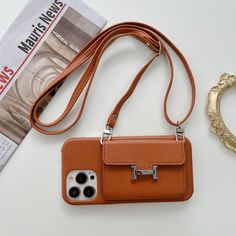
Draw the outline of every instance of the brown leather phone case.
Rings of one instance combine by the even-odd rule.
[[[114,138],[110,141],[106,140],[102,146],[99,138],[75,138],[67,140],[63,146],[62,151],[62,196],[67,203],[76,205],[93,204],[105,204],[129,202],[171,201],[183,201],[189,199],[193,192],[192,157],[191,143],[188,139],[182,140],[176,140],[175,136],[151,136],[149,137],[126,137]],[[74,201],[68,197],[66,185],[66,180],[68,173],[74,170],[84,170],[93,170],[97,175],[97,196],[95,200],[81,201]],[[135,166],[137,170],[151,170],[153,166],[157,166],[157,171],[156,175],[158,179],[153,179],[153,175],[137,175],[137,179],[132,179],[132,166]]]
[[[65,201],[72,204],[101,204],[127,202],[170,201],[175,201],[186,200],[192,195],[193,189],[192,164],[191,144],[189,140],[185,138],[184,131],[181,126],[190,116],[193,110],[195,99],[195,85],[193,76],[190,68],[184,56],[179,50],[166,36],[156,29],[146,24],[135,22],[125,22],[110,27],[102,32],[82,49],[67,68],[45,89],[32,107],[30,115],[31,125],[40,132],[49,135],[53,135],[62,133],[73,127],[79,120],[83,112],[90,89],[93,82],[95,73],[102,55],[107,48],[118,38],[126,36],[131,36],[139,40],[149,47],[152,51],[153,55],[137,74],[126,92],[118,102],[108,118],[105,129],[101,138],[83,138],[71,139],[64,144],[62,151],[62,191]],[[164,115],[166,120],[171,126],[176,128],[176,136],[149,137],[126,137],[112,138],[112,132],[117,122],[121,108],[131,96],[143,75],[155,59],[157,59],[160,55],[164,56],[169,64],[170,72],[170,78],[164,101]],[[191,87],[192,97],[190,106],[186,115],[180,121],[173,121],[168,114],[167,103],[174,78],[174,64],[166,44],[173,50],[181,61],[187,74]],[[75,69],[87,63],[87,67],[74,90],[72,95],[63,113],[54,121],[50,123],[43,123],[39,118],[43,106],[49,95],[61,86],[61,85]],[[92,170],[96,172],[97,176],[97,192],[96,199],[91,200],[73,201],[68,198],[66,182],[67,174],[74,170]],[[75,107],[77,100],[82,97],[82,101],[75,119],[68,125],[60,129],[55,129],[70,113]],[[80,190],[73,190],[76,194]]]

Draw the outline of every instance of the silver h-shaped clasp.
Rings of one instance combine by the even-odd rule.
[[[157,170],[158,166],[157,165],[153,165],[151,170],[138,170],[136,166],[134,165],[132,166],[131,167],[131,179],[133,180],[137,180],[137,176],[140,175],[151,175],[153,180],[155,180],[159,179],[158,175],[157,174]]]

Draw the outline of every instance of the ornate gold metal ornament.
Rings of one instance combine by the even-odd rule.
[[[219,81],[217,85],[215,86],[209,91],[206,108],[207,114],[210,120],[210,131],[217,135],[227,148],[236,153],[236,136],[234,136],[226,126],[222,118],[220,110],[220,105],[221,99],[225,91],[229,88],[233,86],[236,86],[236,75],[230,75],[226,73],[225,73],[223,74],[222,74]]]

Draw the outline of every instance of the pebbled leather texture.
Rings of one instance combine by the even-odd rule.
[[[63,146],[62,151],[62,194],[64,199],[67,203],[76,205],[93,204],[101,204],[143,202],[168,201],[183,201],[188,199],[192,196],[193,190],[192,155],[191,143],[187,138],[185,142],[180,140],[176,141],[174,136],[151,136],[149,137],[118,137],[114,138],[110,141],[105,141],[104,145],[100,145],[99,138],[76,138],[67,140]],[[96,172],[98,181],[98,186],[97,199],[90,201],[84,201],[76,202],[68,198],[66,194],[66,177],[69,172],[78,169],[90,169]],[[137,180],[131,180],[131,165],[136,165],[141,169],[150,169],[153,164],[158,164],[158,180],[154,180],[149,176],[138,176]]]

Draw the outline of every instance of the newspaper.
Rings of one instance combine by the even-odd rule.
[[[89,41],[103,28],[106,22],[104,18],[100,16],[92,9],[79,0],[41,0],[39,1],[31,0],[16,19],[2,39],[0,46],[0,145],[0,170],[2,169],[26,135],[30,129],[29,115],[31,107],[37,97],[47,86],[70,62],[75,56],[84,46]]]

